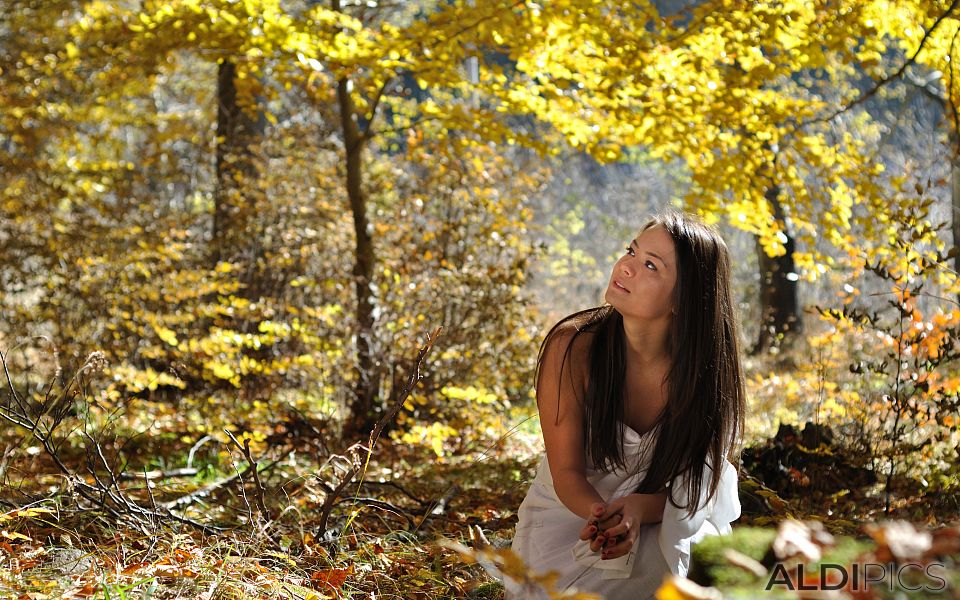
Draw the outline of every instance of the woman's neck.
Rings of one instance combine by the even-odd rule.
[[[659,319],[655,321],[630,321],[625,318],[623,324],[629,361],[644,365],[652,365],[660,363],[670,358],[669,332],[672,324],[670,319]]]

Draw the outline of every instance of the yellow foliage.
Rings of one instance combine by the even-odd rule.
[[[106,367],[105,372],[114,379],[111,387],[115,388],[122,392],[137,393],[145,390],[154,391],[163,386],[168,386],[179,389],[185,389],[187,384],[174,374],[166,372],[158,372],[151,368],[140,369],[127,364]]]
[[[445,448],[445,444],[449,439],[458,435],[458,431],[444,424],[434,422],[429,425],[415,424],[399,436],[399,441],[409,444],[420,445],[424,445],[430,448],[434,453],[441,462],[446,454]]]
[[[177,346],[179,342],[178,341],[176,334],[173,330],[161,326],[155,325],[154,327],[157,334],[160,339],[167,344],[173,346]]]
[[[482,404],[488,404],[497,401],[497,395],[483,389],[470,386],[463,388],[452,386],[446,386],[441,389],[441,394],[451,399],[465,400]]]
[[[721,600],[723,595],[720,591],[714,588],[704,588],[687,579],[671,574],[666,578],[664,582],[656,591],[656,600]]]

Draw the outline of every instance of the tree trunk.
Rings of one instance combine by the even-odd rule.
[[[779,185],[772,185],[764,195],[770,204],[775,218],[788,238],[784,244],[786,254],[776,257],[768,257],[757,237],[756,244],[759,271],[761,276],[760,289],[761,325],[757,341],[751,353],[756,354],[769,350],[803,329],[798,298],[798,286],[794,259],[795,241],[787,228],[779,198],[780,190]]]
[[[238,261],[241,265],[240,281],[246,285],[243,291],[244,296],[253,299],[261,295],[257,283],[258,258],[262,252],[260,242],[261,232],[256,220],[257,206],[263,195],[260,189],[261,166],[258,149],[266,126],[261,114],[253,115],[244,110],[237,96],[235,63],[225,59],[218,67],[217,100],[216,190],[213,223],[212,259],[214,263],[221,261]]]
[[[344,432],[348,435],[364,434],[370,431],[377,420],[379,385],[378,367],[373,350],[374,328],[372,286],[375,257],[366,210],[367,200],[363,187],[362,154],[365,140],[358,125],[356,110],[350,91],[350,81],[345,77],[338,82],[337,93],[344,144],[346,175],[346,187],[355,229],[355,262],[353,271],[356,299],[356,359],[354,396],[349,407],[349,413],[344,424]]]
[[[953,151],[951,158],[951,221],[954,247],[960,247],[960,139],[958,139],[958,133],[953,125],[951,128],[951,147]],[[954,269],[960,273],[960,251],[954,257]]]

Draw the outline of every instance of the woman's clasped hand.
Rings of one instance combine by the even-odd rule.
[[[659,494],[632,494],[614,499],[607,503],[594,503],[591,507],[591,518],[587,520],[580,534],[580,540],[589,541],[591,550],[600,553],[601,560],[614,559],[626,555],[632,548],[644,523],[659,522],[655,515],[662,515],[666,498],[665,493]]]

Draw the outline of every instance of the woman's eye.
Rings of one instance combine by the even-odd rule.
[[[635,255],[633,248],[631,246],[627,246],[629,247],[626,247],[626,253],[632,256],[636,256]]]
[[[657,270],[655,264],[648,260],[648,261],[645,262],[645,266],[646,266],[652,270],[655,271]]]

